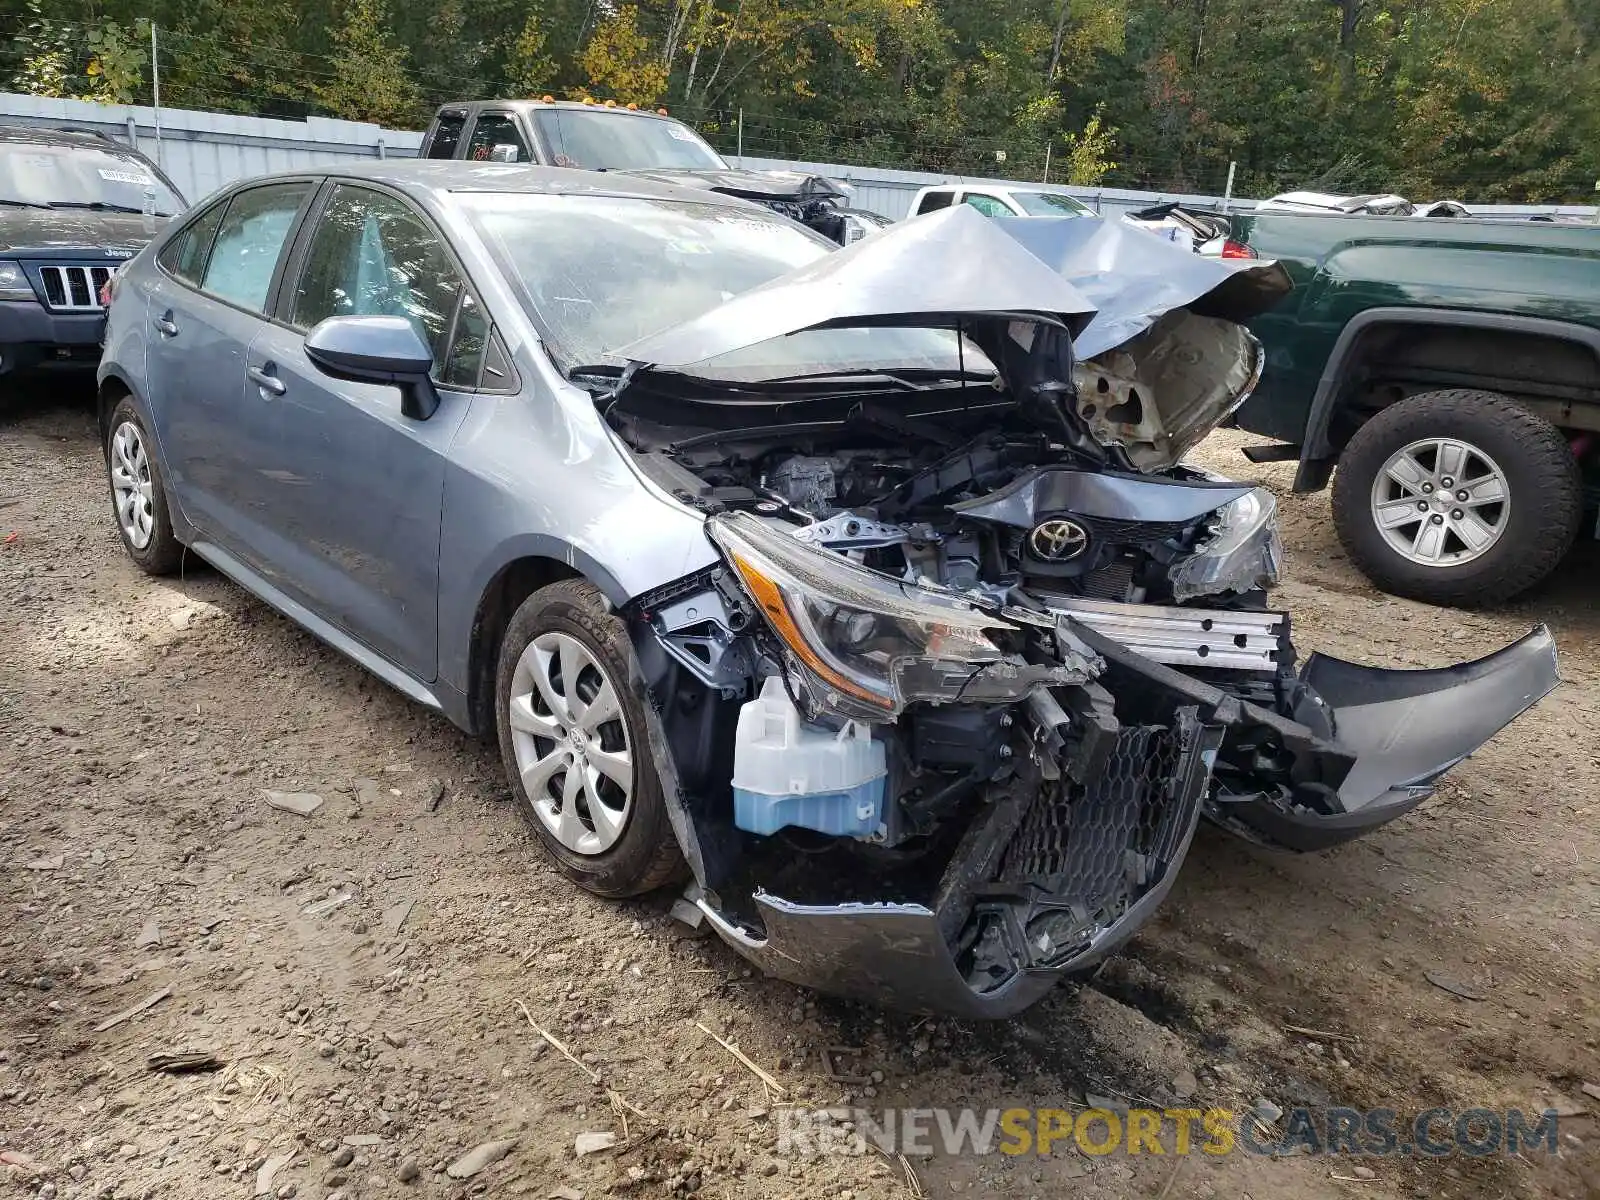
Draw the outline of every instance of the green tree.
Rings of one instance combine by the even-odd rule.
[[[402,127],[420,119],[422,104],[418,88],[408,71],[409,50],[391,40],[387,31],[388,15],[384,0],[346,0],[342,23],[327,30],[334,49],[331,59],[332,79],[311,89],[318,100],[335,116]]]

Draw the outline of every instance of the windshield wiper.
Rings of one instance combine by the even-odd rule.
[[[0,198],[0,205],[15,207],[19,207],[39,209],[47,209],[52,206],[46,204],[18,199],[6,198]]]
[[[86,202],[78,201],[65,201],[63,202],[53,202],[45,206],[52,209],[63,209],[63,208],[121,212],[135,214],[143,214],[145,210],[139,207],[115,204],[103,201]],[[153,213],[150,215],[167,215]]]
[[[894,371],[866,368],[817,372],[752,381],[745,386],[821,383],[832,381],[886,381],[897,385],[906,390],[921,391],[937,383],[966,381],[971,382],[990,382],[994,377],[993,373],[936,368],[908,368]]]

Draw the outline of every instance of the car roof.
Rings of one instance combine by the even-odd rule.
[[[978,180],[959,183],[944,183],[922,187],[921,193],[935,192],[944,190],[987,191],[1009,193],[1032,193],[1057,195],[1076,200],[1070,193],[1049,185],[1018,184],[993,181]]]
[[[526,98],[449,102],[442,104],[436,110],[438,114],[466,112],[486,109],[526,111],[536,111],[545,109],[576,110],[614,114],[632,117],[671,121],[680,124],[684,123],[669,114],[646,108],[629,108],[621,104],[599,102],[565,101],[548,101]]]
[[[697,187],[684,187],[642,178],[622,172],[594,172],[572,168],[435,159],[372,159],[337,163],[305,170],[286,171],[241,181],[239,187],[250,187],[281,179],[300,179],[315,176],[368,180],[415,194],[488,193],[512,193],[677,200],[740,209],[763,206]]]
[[[131,153],[138,153],[131,148],[97,131],[22,125],[0,124],[0,143],[17,143],[66,147],[87,147]]]

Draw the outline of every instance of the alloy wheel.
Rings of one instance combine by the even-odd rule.
[[[1412,563],[1434,567],[1456,566],[1478,559],[1501,539],[1510,521],[1511,499],[1505,473],[1489,455],[1469,442],[1451,438],[1430,438],[1410,443],[1389,457],[1372,485],[1371,511],[1374,524],[1390,548]]]
[[[566,848],[581,855],[599,855],[610,849],[622,835],[629,815],[634,789],[634,757],[616,685],[594,653],[576,637],[558,630],[537,635],[520,656],[513,674],[507,715],[517,769],[529,800],[543,825]]]
[[[135,549],[144,550],[149,544],[154,533],[153,488],[149,461],[139,425],[126,420],[116,428],[111,441],[110,474],[116,514],[123,534]]]

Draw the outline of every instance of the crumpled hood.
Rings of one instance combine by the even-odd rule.
[[[152,240],[169,219],[136,214],[75,209],[43,209],[0,207],[0,253],[15,257],[37,257],[59,251],[90,251],[115,250],[135,253]],[[107,258],[120,258],[128,255],[116,254]]]
[[[615,356],[648,367],[682,367],[792,333],[826,327],[881,325],[951,327],[961,318],[1025,318],[1060,323],[1076,336],[1089,322],[1096,308],[1081,291],[973,208],[963,205],[899,224],[771,280],[677,326],[649,335],[613,352]]]
[[[1007,218],[991,218],[994,224],[1071,282],[1098,309],[1094,318],[1074,340],[1075,355],[1088,360],[1132,340],[1169,311],[1185,306],[1196,315],[1241,323],[1276,305],[1294,286],[1286,270],[1276,262],[1238,262],[1203,257],[1143,230],[1096,218]]]
[[[704,189],[734,196],[762,200],[808,201],[822,198],[847,199],[847,193],[826,177],[797,172],[757,171],[729,167],[721,169],[679,169],[629,170],[627,174],[670,185]]]
[[[781,336],[819,327],[879,324],[951,326],[960,318],[1037,316],[1063,323],[1073,335],[1074,357],[1087,360],[1129,342],[1170,311],[1184,307],[1196,315],[1241,323],[1275,305],[1294,285],[1277,262],[1238,263],[1202,257],[1147,232],[1096,218],[989,218],[962,204],[900,223],[748,291],[699,316],[618,349],[615,355],[645,366],[681,367]]]

